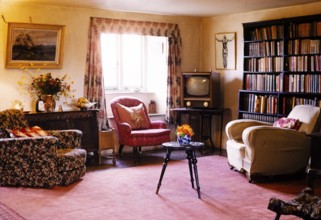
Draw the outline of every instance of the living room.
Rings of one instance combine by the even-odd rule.
[[[1,23],[2,45],[0,49],[2,56],[0,63],[0,85],[2,90],[0,110],[11,108],[15,100],[21,101],[25,111],[32,111],[34,107],[34,100],[22,93],[17,82],[23,77],[24,72],[17,68],[5,68],[8,22],[14,22],[47,24],[66,25],[64,42],[63,63],[62,68],[45,70],[54,74],[67,74],[74,81],[75,97],[82,97],[84,93],[84,75],[86,62],[89,22],[90,17],[97,17],[161,22],[178,24],[181,33],[183,49],[181,53],[182,61],[181,67],[182,71],[193,71],[194,69],[207,71],[211,70],[220,73],[221,79],[221,101],[220,106],[229,109],[225,112],[223,121],[224,127],[230,121],[238,118],[238,90],[242,88],[243,70],[243,23],[318,14],[320,13],[321,2],[317,2],[299,5],[250,11],[246,12],[204,17],[196,16],[179,16],[120,11],[79,7],[75,7],[30,3],[26,1],[1,0],[0,8],[3,19]],[[215,33],[236,33],[236,68],[227,70],[217,70],[215,63]],[[152,98],[143,94],[139,94],[139,98],[143,99],[147,104]],[[213,134],[213,139],[215,146],[219,144],[218,134]],[[227,138],[224,131],[222,145],[225,150]],[[65,110],[69,108],[62,101],[57,103]],[[18,189],[15,194],[24,193],[22,189]],[[281,188],[286,188],[288,183],[284,183]],[[102,179],[98,181],[108,181],[108,179]],[[144,203],[140,208],[144,211]],[[111,113],[109,105],[107,111]],[[159,112],[162,116],[165,112]],[[86,178],[94,174],[89,174]],[[68,190],[73,190],[71,186]],[[287,195],[288,199],[292,195]],[[59,190],[58,194],[63,192]],[[179,201],[184,203],[183,199]],[[126,212],[126,209],[120,211]]]
[[[74,8],[58,6],[42,5],[20,1],[2,1],[1,4],[2,15],[5,20],[2,23],[3,47],[1,47],[1,52],[2,56],[1,87],[5,89],[6,93],[2,98],[0,105],[0,109],[4,109],[11,108],[14,100],[18,100],[22,102],[25,111],[29,111],[34,109],[34,104],[32,99],[27,95],[22,93],[17,82],[21,80],[24,75],[22,70],[16,69],[11,69],[5,68],[5,63],[7,39],[7,22],[13,22],[49,24],[57,24],[66,26],[63,55],[63,65],[61,69],[50,69],[50,72],[58,75],[67,74],[74,83],[75,92],[74,97],[82,97],[84,93],[84,75],[86,62],[89,21],[89,17],[103,17],[123,19],[154,21],[172,23],[177,23],[181,32],[183,49],[181,53],[182,58],[181,71],[188,71],[198,70],[203,71],[215,71],[220,73],[221,79],[220,106],[230,110],[224,116],[224,124],[232,119],[237,118],[238,101],[236,95],[238,91],[242,86],[242,80],[243,34],[242,23],[274,19],[307,15],[312,14],[317,14],[318,3],[314,3],[295,6],[224,15],[211,17],[173,16],[154,14],[135,13],[93,9],[85,8]],[[236,68],[233,70],[215,70],[215,42],[213,38],[216,33],[229,33],[236,32]],[[110,107],[111,106],[107,105],[107,114],[111,114]],[[140,99],[146,97],[146,94],[140,95],[138,94]],[[146,98],[145,102],[148,103],[151,98]],[[158,105],[166,105],[159,102]]]

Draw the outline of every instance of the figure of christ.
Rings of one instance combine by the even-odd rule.
[[[225,34],[222,39],[220,39],[216,38],[217,41],[222,43],[222,51],[223,67],[226,68],[227,68],[227,62],[228,52],[228,48],[227,43],[233,41],[234,37],[234,35],[231,39],[227,39],[227,37]]]

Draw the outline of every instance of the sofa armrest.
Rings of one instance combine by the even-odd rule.
[[[159,129],[161,128],[166,129],[167,127],[166,123],[164,121],[158,120],[154,120],[156,121],[151,121],[150,126],[151,129]]]
[[[227,123],[225,130],[226,130],[226,134],[229,140],[233,140],[240,141],[242,140],[242,134],[245,129],[252,126],[260,126],[258,125],[272,126],[272,124],[270,123],[260,121],[249,119],[236,119],[238,120],[234,120]]]
[[[57,138],[58,138],[60,144],[59,145],[59,149],[66,148],[77,148],[81,147],[81,141],[83,134],[84,133],[80,130],[76,129],[68,129],[64,130],[47,130],[48,134]]]
[[[124,122],[120,123],[118,123],[117,126],[117,131],[119,135],[120,139],[119,137],[119,140],[121,143],[122,139],[125,139],[130,136],[130,135],[132,131],[131,127],[128,123]]]

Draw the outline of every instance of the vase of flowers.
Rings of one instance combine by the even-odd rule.
[[[30,85],[29,88],[30,93],[42,98],[44,105],[45,111],[50,112],[55,110],[56,104],[56,100],[59,100],[60,96],[69,97],[71,97],[70,93],[71,91],[70,84],[66,82],[66,80],[67,76],[65,74],[62,78],[52,76],[50,72],[45,74],[41,74],[37,76],[33,77]]]
[[[52,95],[46,95],[44,102],[44,108],[45,112],[53,112],[55,111],[56,103],[56,102]]]
[[[189,145],[191,141],[191,138],[194,134],[194,132],[190,125],[186,124],[181,125],[183,126],[178,126],[176,130],[177,138],[177,142],[181,145]]]

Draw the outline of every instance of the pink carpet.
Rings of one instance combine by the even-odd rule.
[[[19,215],[20,214],[16,212],[10,208],[5,204],[0,202],[0,220],[25,220],[25,218],[23,218],[23,217]]]
[[[161,220],[194,219],[229,220],[242,219],[253,220],[274,218],[274,213],[267,209],[269,198],[275,196],[281,199],[288,200],[298,193],[307,185],[305,179],[254,184],[249,183],[244,176],[229,169],[226,158],[218,156],[206,156],[198,159],[198,168],[202,200],[198,199],[196,190],[191,188],[186,160],[170,161],[167,168],[159,194],[155,194],[162,164],[145,165],[127,168],[107,169],[91,171],[86,174],[82,180],[67,187],[55,187],[51,189],[18,188],[10,187],[0,187],[0,201],[6,204],[27,219],[31,220],[50,219],[68,220],[73,219],[81,220],[86,219],[132,220],[140,219]],[[280,219],[298,219],[290,216],[285,216]],[[320,195],[320,186],[317,190],[317,194]]]

